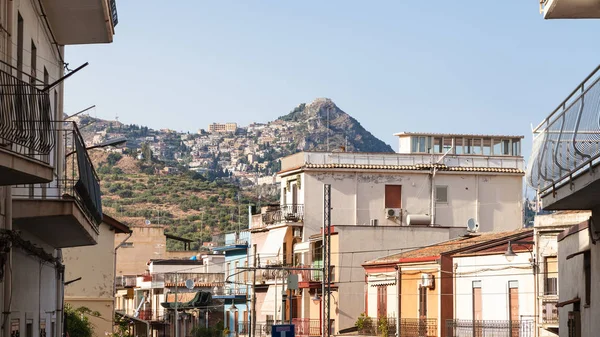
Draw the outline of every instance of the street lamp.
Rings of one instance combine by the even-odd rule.
[[[235,305],[234,300],[232,300],[232,304],[230,308],[229,307],[229,311],[234,313],[238,311],[237,307]]]
[[[513,261],[517,255],[514,251],[512,247],[513,244],[520,245],[526,248],[529,253],[530,253],[531,257],[530,263],[531,262],[534,267],[535,265],[535,258],[534,258],[532,250],[531,250],[526,246],[529,245],[536,244],[532,241],[509,241],[508,244],[507,250],[504,255],[506,259],[509,263]]]
[[[512,248],[512,245],[510,241],[508,244],[507,250],[504,255],[506,259],[509,263],[513,261],[517,255]]]
[[[86,148],[86,150],[96,149],[97,148],[112,147],[121,145],[126,143],[127,139],[123,137],[121,137],[117,138],[111,139],[96,145],[91,146]],[[74,150],[70,152],[64,157],[68,157],[77,152]]]

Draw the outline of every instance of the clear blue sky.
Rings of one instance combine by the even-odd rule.
[[[269,121],[287,113],[300,103],[312,101],[315,97],[329,97],[376,136],[397,148],[393,133],[403,131],[484,133],[525,135],[524,152],[530,153],[531,123],[538,124],[599,62],[598,31],[600,20],[571,20],[545,21],[539,13],[537,0],[482,1],[348,1],[295,1],[265,0],[249,1],[119,0],[118,4],[119,22],[113,44],[68,47],[66,57],[73,68],[89,60],[90,66],[66,81],[65,113],[72,113],[91,105],[98,105],[91,115],[112,120],[117,114],[122,122],[194,132],[212,122],[235,121],[242,125],[255,121]]]

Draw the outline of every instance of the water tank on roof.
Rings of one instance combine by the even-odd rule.
[[[412,225],[429,225],[431,221],[430,216],[426,214],[408,214],[406,220],[407,218],[407,223],[409,226]]]

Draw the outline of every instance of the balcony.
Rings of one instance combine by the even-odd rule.
[[[256,214],[252,216],[251,230],[259,230],[266,229],[272,226],[276,226],[286,224],[302,226],[304,218],[304,205],[298,204],[293,205],[275,205],[263,207],[260,214]]]
[[[44,183],[52,181],[53,171],[51,155],[55,147],[57,130],[51,120],[52,113],[51,108],[50,95],[32,85],[13,76],[9,73],[0,70],[0,103],[2,107],[0,114],[0,185],[10,185]]]
[[[158,280],[161,276],[164,281],[164,287],[186,287],[185,281],[189,279],[194,282],[194,287],[203,288],[211,288],[211,291],[215,287],[222,287],[224,282],[224,273],[180,273],[176,274],[168,273],[163,274],[154,274],[153,277],[156,276]],[[159,276],[156,275],[163,275]]]
[[[291,323],[295,325],[295,335],[300,337],[305,336],[321,336],[321,322],[319,319],[299,318],[293,318]]]
[[[552,210],[593,209],[597,203],[600,184],[600,175],[596,167],[600,159],[600,127],[598,123],[599,113],[597,107],[600,102],[600,67],[597,67],[587,78],[583,80],[533,132],[533,144],[531,158],[529,162],[526,178],[528,184],[539,191],[545,210]]]
[[[115,285],[117,289],[130,288],[135,288],[137,285],[137,276],[125,275],[121,276],[116,276],[115,279]]]
[[[247,249],[250,239],[250,231],[242,231],[238,232],[218,235],[215,245],[212,249],[214,251],[226,251],[240,249]]]
[[[114,29],[118,22],[118,18],[116,4],[116,0],[42,0],[43,8],[53,33],[59,45],[91,44],[102,43],[110,43],[113,41]]]
[[[236,285],[235,287],[231,286],[232,287],[218,287],[212,291],[212,297],[216,299],[245,299],[249,292],[245,286],[241,285]]]
[[[446,320],[447,337],[479,336],[500,337],[509,336],[530,337],[534,337],[534,321],[526,320],[511,321],[497,320]]]
[[[600,3],[595,0],[540,0],[540,12],[544,14],[544,19],[589,19],[600,18]]]
[[[323,279],[323,271],[319,270],[296,270],[291,272],[299,275],[299,288],[318,288],[322,285]],[[335,283],[335,266],[330,266],[330,283]],[[321,268],[322,262],[319,262],[312,266],[307,266],[307,268]],[[305,267],[301,265],[296,267]]]
[[[556,306],[558,302],[557,300],[553,301],[544,301],[542,305],[542,323],[545,325],[555,325],[557,326],[559,322],[558,309]]]
[[[99,232],[99,225],[102,220],[102,210],[99,180],[88,154],[82,137],[75,123],[54,122],[61,137],[64,148],[58,151],[59,155],[66,153],[66,167],[58,171],[62,174],[48,185],[19,185],[13,188],[13,218],[16,225],[45,240],[49,244],[57,248],[76,247],[96,244]]]

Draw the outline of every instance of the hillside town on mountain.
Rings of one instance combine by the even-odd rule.
[[[115,0],[48,1],[0,0],[0,307],[0,337],[332,337],[596,337],[600,328],[600,172],[600,65],[571,90],[543,98],[553,106],[529,135],[485,131],[492,126],[477,123],[470,132],[411,130],[399,120],[394,149],[363,128],[360,123],[325,97],[301,104],[275,121],[240,126],[236,123],[216,121],[194,133],[160,130],[64,112],[65,83],[82,73],[89,63],[74,68],[64,61],[64,51],[75,45],[105,44],[110,51],[119,19]],[[544,19],[600,18],[600,3],[592,1],[550,0],[539,3]],[[261,185],[269,185],[275,193],[265,193]],[[417,128],[430,126],[425,118]]]

